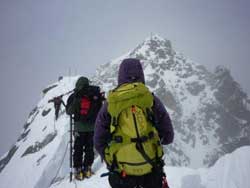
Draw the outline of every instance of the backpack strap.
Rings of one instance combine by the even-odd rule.
[[[150,139],[154,138],[155,134],[153,131],[149,132],[148,136],[142,136],[138,138],[139,137],[129,139],[132,141],[130,142],[137,142],[135,143],[139,142],[142,143],[148,141]]]
[[[146,161],[150,164],[153,168],[157,166],[155,162],[151,160],[149,156],[146,153],[143,146],[142,142],[144,139],[144,143],[146,138],[141,137],[139,134],[137,122],[136,120],[134,106],[132,106],[132,109],[131,109],[133,117],[134,124],[136,132],[137,137],[135,141],[136,143],[136,148],[137,150],[142,156],[145,160]],[[157,153],[156,151],[156,155],[157,157]]]

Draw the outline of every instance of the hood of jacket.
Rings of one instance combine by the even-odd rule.
[[[76,83],[75,86],[76,91],[79,91],[83,89],[84,88],[88,87],[89,86],[89,82],[88,78],[82,76],[82,77],[79,78]]]
[[[141,82],[145,84],[145,80],[142,66],[140,60],[133,58],[127,58],[129,59],[124,59],[120,65],[118,75],[118,86],[119,86],[125,83],[140,82]]]

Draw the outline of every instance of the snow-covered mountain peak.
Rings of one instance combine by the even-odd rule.
[[[216,76],[229,75],[230,75],[230,70],[226,67],[222,65],[218,65],[218,67],[217,65],[214,72]]]
[[[142,59],[144,63],[148,63],[148,59],[150,63],[150,59],[156,58],[162,59],[162,58],[166,59],[166,57],[170,57],[169,58],[174,55],[175,52],[173,51],[172,46],[170,41],[166,39],[164,39],[157,35],[153,35],[147,38],[133,50],[129,53],[129,56],[132,57]],[[152,57],[149,59],[145,58],[142,57]]]
[[[153,40],[156,41],[163,42],[161,41],[165,41],[168,40],[162,37],[158,34],[154,33],[151,33],[150,36],[149,36],[146,38],[145,38],[144,42]]]
[[[171,50],[172,48],[171,41],[163,38],[156,34],[154,34],[152,35],[144,40],[144,41],[141,45],[141,46],[145,45],[149,47],[148,48],[152,51],[156,51],[155,52],[158,50],[165,49],[169,49]]]
[[[168,147],[169,158],[169,163],[175,165],[184,165],[196,167],[212,165],[221,156],[226,152],[231,152],[236,148],[243,145],[250,145],[250,120],[249,101],[247,95],[242,91],[240,86],[232,77],[229,70],[222,66],[218,66],[215,72],[209,72],[205,66],[194,62],[175,50],[172,46],[170,41],[157,36],[151,36],[145,40],[135,48],[128,53],[99,68],[94,79],[105,91],[112,89],[117,86],[117,76],[119,65],[124,58],[136,58],[140,59],[143,65],[146,83],[154,94],[158,96],[165,105],[172,119],[176,134],[174,144]]]

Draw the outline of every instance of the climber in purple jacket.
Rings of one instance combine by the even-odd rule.
[[[162,188],[162,181],[163,165],[162,165],[159,173],[153,172],[140,176],[131,176],[131,175],[124,177],[124,174],[119,173],[113,173],[109,166],[110,171],[109,176],[109,182],[112,188],[121,188],[125,187],[128,188],[138,186],[145,188]],[[96,149],[102,158],[107,162],[105,158],[105,149],[109,144],[112,139],[112,135],[110,131],[111,117],[108,111],[108,107],[109,103],[105,102],[98,114],[95,124],[94,143]],[[162,145],[166,145],[173,142],[174,134],[172,124],[169,115],[164,106],[160,100],[157,96],[153,95],[153,102],[152,111],[154,115],[154,120],[157,124],[156,128],[158,132],[160,139]],[[119,69],[118,78],[118,86],[117,88],[124,84],[129,83],[141,83],[145,84],[144,73],[140,61],[137,59],[130,58],[128,59],[124,59],[120,65]]]

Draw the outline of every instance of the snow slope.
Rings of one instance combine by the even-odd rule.
[[[238,149],[232,153],[226,155],[217,161],[215,165],[211,168],[195,169],[180,167],[165,167],[165,172],[167,173],[167,177],[170,188],[250,188],[250,181],[249,177],[250,169],[250,159],[249,161],[250,153],[250,146],[246,146]],[[106,170],[103,164],[101,168],[97,169],[94,176],[81,182],[77,181],[73,181],[72,183],[69,183],[69,179],[66,179],[51,186],[50,188],[86,188],[84,187],[93,188],[109,188],[108,182],[107,178],[100,178],[100,175],[106,171]],[[95,164],[100,162],[98,158]]]
[[[57,82],[47,88],[43,91],[44,95],[43,97],[36,107],[32,110],[21,134],[16,143],[4,157],[3,156],[0,162],[0,176],[1,188],[12,188],[21,187],[30,188],[39,187],[41,188],[48,187],[54,178],[58,178],[62,174],[67,174],[69,171],[68,166],[69,162],[69,153],[65,153],[67,150],[69,138],[68,129],[69,131],[69,118],[65,113],[65,111],[62,107],[58,121],[54,122],[54,107],[52,103],[48,103],[49,99],[67,92],[73,89],[77,77],[72,78],[63,78],[63,80]],[[64,96],[65,103],[68,96]],[[63,165],[59,170],[59,167],[63,161]],[[12,180],[14,175],[15,181]]]

